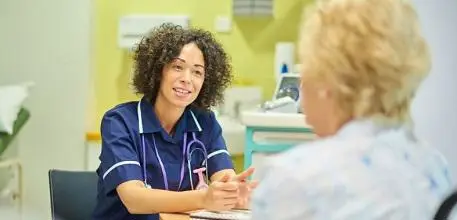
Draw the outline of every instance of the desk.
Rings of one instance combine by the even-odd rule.
[[[260,166],[266,157],[286,150],[298,144],[308,141],[314,140],[315,136],[310,126],[306,124],[304,115],[296,113],[266,113],[258,111],[246,111],[241,113],[241,121],[246,127],[244,161],[244,169],[250,167],[251,165],[256,168]]]
[[[175,214],[161,213],[160,216],[160,220],[190,220],[190,218],[188,214]]]

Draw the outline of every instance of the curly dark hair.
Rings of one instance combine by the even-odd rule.
[[[203,53],[205,70],[205,78],[202,87],[198,96],[190,106],[201,109],[206,110],[223,102],[223,95],[224,91],[230,84],[233,78],[232,73],[232,69],[229,56],[227,55],[222,46],[214,37],[211,33],[205,30],[197,28],[193,28],[185,29],[178,25],[165,23],[153,30],[141,40],[136,49],[134,55],[134,59],[135,63],[134,67],[133,86],[137,94],[142,94],[150,101],[154,104],[159,90],[163,70],[165,65],[170,63],[175,58],[179,55],[184,45],[194,42]]]

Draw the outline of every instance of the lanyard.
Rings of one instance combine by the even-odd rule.
[[[153,140],[154,150],[160,166],[162,173],[163,180],[165,187],[166,190],[169,190],[168,179],[168,178],[165,167],[158,152],[158,150],[156,144],[154,135],[152,135]],[[184,139],[183,144],[182,157],[183,157],[181,165],[180,174],[180,179],[178,188],[178,192],[180,190],[184,177],[184,168],[186,157],[187,135],[186,133]],[[146,162],[145,157],[145,153],[146,149],[145,148],[145,144],[144,135],[142,135],[143,153],[143,161],[144,159],[143,166],[143,170],[145,178],[145,184],[147,180]]]

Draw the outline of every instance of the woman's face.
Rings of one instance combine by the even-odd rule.
[[[306,123],[312,126],[314,132],[317,136],[322,137],[332,135],[336,132],[335,127],[338,123],[338,119],[335,114],[334,108],[335,106],[332,97],[331,91],[328,86],[323,83],[317,82],[310,79],[304,79],[303,76],[300,85],[301,89],[301,103],[303,110],[306,117]]]
[[[190,43],[185,45],[184,45],[179,56],[173,59],[171,63],[167,64],[164,68],[159,91],[158,98],[162,98],[169,104],[175,107],[184,108],[193,102],[197,97],[202,87],[205,77],[205,66],[203,54],[202,52],[195,43]]]

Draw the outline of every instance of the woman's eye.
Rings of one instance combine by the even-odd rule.
[[[195,70],[193,71],[195,75],[199,76],[203,76],[204,74],[204,72],[200,70]]]
[[[175,69],[179,71],[180,71],[184,68],[180,65],[175,65],[174,68]]]

